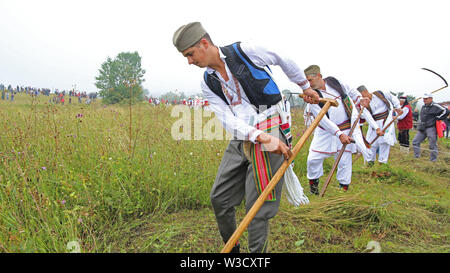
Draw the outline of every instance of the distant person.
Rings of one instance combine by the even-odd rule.
[[[383,132],[383,130],[393,118],[394,110],[400,116],[403,112],[400,107],[400,102],[397,97],[393,96],[388,92],[382,91],[377,91],[370,93],[364,86],[360,86],[358,89],[363,97],[371,99],[368,109],[376,123],[375,124],[369,123],[369,126],[366,138],[369,143],[373,141],[378,135],[378,137],[371,146],[372,156],[366,159],[368,162],[368,166],[373,166],[376,159],[377,151],[379,155],[378,158],[378,163],[386,164],[388,161],[390,150],[390,146],[392,146],[396,143],[395,127],[393,123]]]
[[[409,137],[409,130],[412,129],[413,125],[413,120],[412,109],[408,102],[407,98],[406,96],[402,96],[401,98],[400,96],[400,102],[401,108],[404,112],[402,114],[398,116],[397,121],[398,119],[397,127],[399,131],[398,136],[398,140],[401,147],[401,149],[403,149],[408,152],[410,144]]]
[[[433,102],[433,98],[432,94],[425,94],[423,97],[424,104],[421,109],[420,114],[420,122],[418,126],[418,130],[412,142],[414,153],[414,158],[419,158],[421,153],[420,148],[421,144],[427,137],[429,141],[430,155],[430,161],[434,163],[437,159],[438,154],[437,139],[437,134],[436,121],[445,119],[449,114],[450,110],[446,109],[440,105]]]
[[[446,138],[450,137],[449,136],[450,126],[450,116],[449,114],[445,120],[446,128]]]
[[[245,197],[245,206],[247,211],[251,208],[262,191],[268,184],[267,178],[273,176],[284,161],[292,155],[287,138],[284,134],[279,134],[282,116],[284,112],[280,113],[283,102],[280,90],[267,70],[269,65],[278,65],[291,81],[299,85],[303,90],[306,101],[319,103],[319,96],[310,87],[303,71],[292,61],[262,47],[252,47],[245,43],[236,43],[222,47],[215,46],[208,34],[198,21],[180,27],[173,36],[173,44],[189,63],[206,69],[201,85],[202,91],[212,110],[228,132],[234,136],[225,151],[210,195],[212,204],[221,236],[224,242],[227,242],[236,229],[235,209]],[[280,203],[283,177],[248,226],[248,245],[250,252],[260,253],[267,251],[267,238],[270,219],[276,215]],[[233,247],[232,252],[239,252],[239,243]],[[187,104],[192,106],[192,97]],[[254,157],[249,156],[250,152]],[[256,162],[251,158],[256,158]]]

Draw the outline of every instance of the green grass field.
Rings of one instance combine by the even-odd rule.
[[[0,252],[68,252],[67,242],[78,241],[82,252],[219,252],[223,246],[210,203],[209,194],[218,167],[228,141],[173,140],[171,136],[171,126],[179,118],[171,117],[171,107],[153,107],[146,103],[132,106],[131,135],[130,140],[130,109],[126,106],[102,106],[99,101],[89,105],[75,103],[63,105],[48,104],[48,96],[35,99],[19,93],[14,102],[0,101],[0,248]],[[324,198],[310,195],[306,175],[307,146],[303,148],[295,162],[295,171],[310,199],[310,205],[294,207],[283,197],[279,212],[271,221],[269,240],[270,252],[364,252],[368,241],[375,240],[380,242],[383,252],[449,252],[450,140],[444,138],[439,140],[440,157],[436,163],[429,162],[427,150],[419,160],[399,150],[398,144],[391,149],[389,164],[384,166],[377,164],[371,168],[365,167],[362,158],[354,164],[352,183],[348,192],[339,191],[337,182],[333,179]],[[302,112],[293,110],[294,124],[292,129],[295,145],[303,128]],[[321,187],[333,163],[333,159],[326,159]],[[247,251],[247,232],[240,239],[243,252]],[[242,204],[237,213],[238,222],[246,215]],[[204,118],[205,123],[212,118]]]

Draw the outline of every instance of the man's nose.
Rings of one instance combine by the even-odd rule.
[[[191,57],[187,57],[188,61],[189,66],[190,65],[193,64],[193,59]]]

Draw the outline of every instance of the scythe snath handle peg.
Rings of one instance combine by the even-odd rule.
[[[333,99],[325,98],[320,98],[319,101],[319,103],[323,103],[324,104],[328,102],[330,102],[331,106],[337,107],[339,105],[337,101]],[[300,95],[299,93],[299,97],[303,99],[305,95],[301,93]]]

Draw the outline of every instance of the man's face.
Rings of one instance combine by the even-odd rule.
[[[406,100],[404,99],[400,99],[400,105],[403,106]]]
[[[319,73],[315,75],[307,75],[306,77],[309,82],[312,89],[319,89],[321,85],[322,78]]]
[[[207,57],[206,50],[204,45],[201,40],[199,43],[187,49],[182,52],[182,55],[187,58],[189,65],[193,64],[201,68],[203,68],[207,66],[208,65],[207,61]]]
[[[434,100],[432,98],[423,98],[424,104],[428,105]]]
[[[371,99],[370,94],[367,90],[360,92],[362,97],[364,98],[368,98]]]

